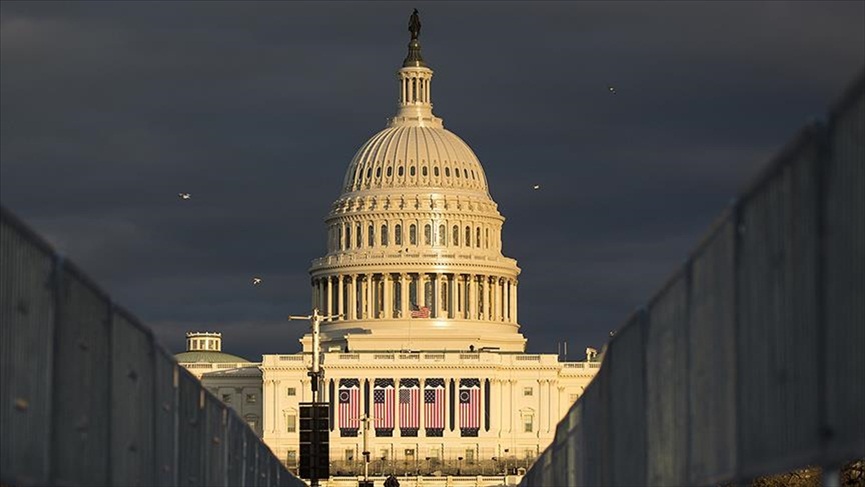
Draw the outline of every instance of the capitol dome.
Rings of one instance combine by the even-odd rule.
[[[431,94],[433,71],[422,58],[419,40],[414,35],[409,44],[409,53],[397,75],[398,88],[397,111],[385,127],[359,147],[347,168],[341,192],[325,221],[327,228],[327,255],[314,260],[310,269],[313,306],[332,318],[322,324],[321,337],[325,350],[469,350],[482,349],[524,352],[525,341],[517,322],[517,278],[519,271],[515,260],[502,255],[501,231],[504,219],[490,195],[485,173],[477,156],[463,139],[445,128],[442,119],[434,116]],[[308,351],[312,342],[308,335],[301,340]]]

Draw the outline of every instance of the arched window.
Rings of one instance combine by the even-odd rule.
[[[456,225],[454,225],[452,231],[452,245],[454,246],[458,246],[459,244],[459,227]]]
[[[416,170],[415,166],[410,166],[410,176],[415,176],[416,172]]]
[[[398,176],[402,177],[404,174],[404,166],[399,166],[398,169]]]
[[[381,176],[381,167],[378,167],[376,170],[376,178],[380,178]]]
[[[438,238],[438,243],[441,247],[446,245],[446,228],[444,224],[440,224],[442,225],[439,225]]]
[[[411,245],[417,245],[417,228],[415,224],[411,224],[410,226],[409,233],[409,241]]]
[[[476,238],[475,243],[477,248],[480,248],[481,246],[481,234],[480,227],[477,227],[476,230]]]
[[[464,176],[467,180],[469,176],[468,175],[468,170],[466,169],[463,170]]]
[[[438,167],[434,167],[434,175],[435,177],[439,177],[440,173],[440,171]]]
[[[460,178],[460,172],[458,168],[456,168],[454,169],[455,175],[458,178]]]
[[[445,167],[445,175],[446,177],[450,177],[450,169],[449,167]]]
[[[383,224],[381,227],[380,231],[381,239],[381,245],[383,246],[387,246],[388,244],[388,228],[387,224]]]
[[[350,249],[352,244],[351,233],[351,225],[346,225],[345,228],[345,245],[346,249]]]
[[[428,170],[427,166],[423,166],[422,169],[422,176],[426,177],[428,174]]]
[[[387,178],[392,176],[392,167],[388,167],[386,171]]]
[[[338,249],[340,250],[344,250],[343,231],[343,226],[339,224],[338,229]]]
[[[402,229],[401,224],[396,224],[395,227],[395,245],[400,246],[402,245]]]
[[[424,229],[424,244],[428,246],[432,244],[432,229],[430,224],[425,224]]]
[[[368,246],[370,247],[374,247],[375,238],[374,231],[374,227],[371,223],[368,227]]]
[[[471,247],[471,230],[469,226],[465,226],[465,239],[464,243],[466,247]]]
[[[356,247],[361,249],[362,245],[362,228],[360,224],[357,224],[356,229]]]
[[[485,248],[489,249],[489,230],[487,227],[485,230]]]

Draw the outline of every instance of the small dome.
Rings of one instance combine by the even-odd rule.
[[[349,192],[362,190],[410,187],[414,189],[422,188],[463,189],[488,195],[487,181],[480,162],[469,146],[455,134],[441,127],[413,125],[395,125],[380,131],[360,147],[349,166],[344,181],[344,191]]]

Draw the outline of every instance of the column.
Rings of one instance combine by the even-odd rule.
[[[457,275],[452,273],[449,282],[449,286],[448,290],[449,298],[448,318],[453,319],[457,318],[457,299],[456,288],[458,284]]]
[[[491,431],[498,436],[501,432],[502,428],[503,407],[503,402],[501,398],[502,386],[502,381],[497,378],[491,380],[491,406],[490,410],[491,418]],[[500,456],[500,452],[496,454]]]
[[[443,305],[442,307],[441,291],[442,275],[441,273],[436,273],[435,280],[433,290],[434,303],[435,307],[435,318],[440,319],[442,316]]]
[[[388,271],[383,274],[383,303],[382,318],[390,320],[393,306],[392,301],[392,286],[391,275]]]
[[[338,307],[337,310],[337,314],[341,315],[339,320],[345,320],[345,308],[344,297],[345,291],[344,276],[339,274],[338,278],[338,290],[337,303]]]
[[[539,391],[537,407],[538,415],[538,425],[537,432],[540,433],[545,432],[549,429],[547,428],[548,418],[547,409],[549,400],[548,393],[548,379],[538,379],[538,389]]]
[[[400,312],[401,318],[405,319],[409,317],[409,308],[408,304],[409,298],[409,282],[408,280],[409,276],[405,273],[401,273],[400,276],[401,293]]]
[[[332,276],[327,276],[326,292],[327,292],[325,304],[326,304],[326,311],[322,314],[329,315],[333,314],[333,281]]]
[[[500,312],[500,298],[501,300],[500,291],[500,280],[498,277],[494,277],[493,292],[493,306],[492,310],[493,312],[492,321],[501,321]]]
[[[358,275],[354,274],[350,276],[349,292],[348,301],[348,319],[352,320],[356,320],[357,300],[356,298],[357,294],[357,276]]]
[[[478,320],[477,301],[477,283],[476,278],[477,276],[473,274],[469,274],[468,281],[468,290],[467,288],[469,299],[469,319],[474,320]]]
[[[513,313],[512,311],[513,322],[516,323],[518,322],[517,311],[518,311],[517,302],[518,297],[517,294],[517,290],[518,284],[517,280],[514,280],[513,285],[513,300],[512,307]]]
[[[417,305],[420,309],[425,306],[425,273],[419,273],[418,278],[416,283],[417,297]]]
[[[483,298],[484,308],[483,320],[490,320],[490,280],[489,276],[482,276],[481,279],[484,284],[484,288],[483,292],[484,294]]]
[[[507,426],[507,432],[510,433],[514,431],[513,425],[514,425],[515,414],[514,410],[515,398],[516,379],[511,379],[507,381],[508,385],[508,389]],[[513,445],[511,445],[509,449],[513,450]]]
[[[373,274],[367,274],[365,277],[364,309],[364,316],[368,319],[372,319],[373,305],[372,301],[373,281]]]
[[[514,282],[512,279],[508,281],[508,306],[509,320],[511,323],[515,323],[514,314]]]
[[[318,297],[317,292],[317,281],[313,279],[311,283],[311,295],[312,299],[311,306],[312,308],[316,307]]]

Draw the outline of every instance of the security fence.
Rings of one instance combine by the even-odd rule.
[[[0,485],[78,485],[170,486],[179,485],[248,486],[304,486],[303,482],[291,475],[242,419],[206,390],[156,342],[151,332],[127,312],[121,309],[74,265],[66,261],[8,211],[0,207],[0,433]]]
[[[742,480],[810,465],[837,469],[843,462],[865,456],[865,194],[865,72],[830,111],[827,125],[814,124],[802,130],[718,220],[690,257],[643,309],[635,312],[609,342],[600,371],[557,428],[555,440],[530,469],[520,485],[531,486],[622,485],[707,485]]]

